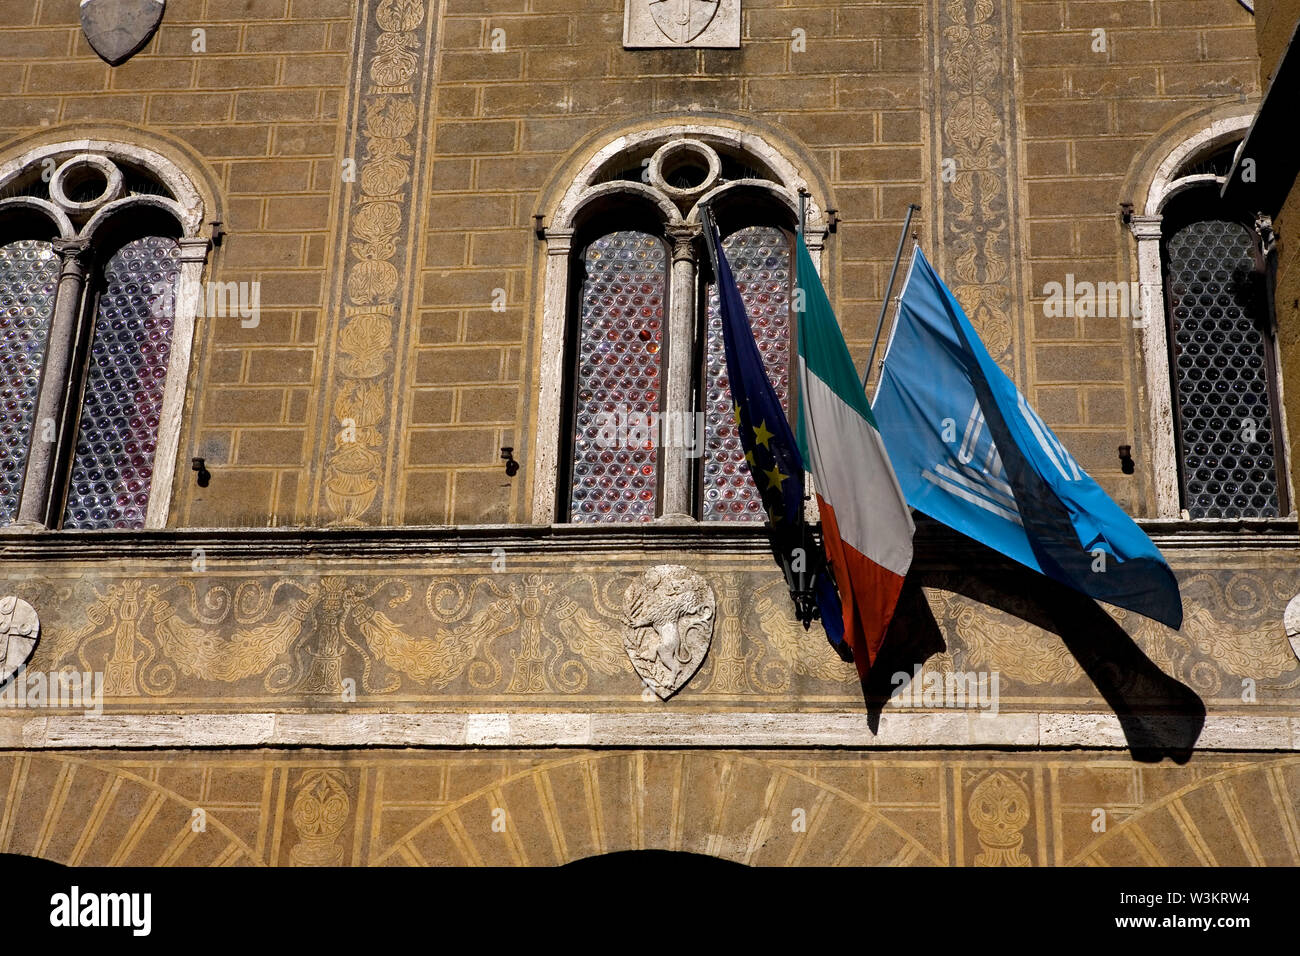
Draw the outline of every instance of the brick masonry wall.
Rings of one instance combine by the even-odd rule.
[[[513,424],[532,414],[531,362],[515,358],[530,344],[539,313],[541,259],[529,227],[543,187],[578,142],[598,131],[661,117],[666,121],[707,111],[748,115],[806,145],[810,156],[833,183],[845,221],[838,234],[833,286],[851,338],[860,345],[873,324],[906,203],[919,197],[926,172],[923,132],[925,5],[914,3],[778,5],[767,0],[745,0],[741,49],[629,51],[622,49],[623,4],[588,0],[522,0],[497,6],[490,16],[473,0],[447,0],[442,31],[436,125],[418,337],[413,344],[418,363],[410,409],[403,514],[410,521],[502,521],[526,518],[521,482],[506,483],[494,453],[505,443],[529,454],[533,442]],[[493,289],[508,290],[507,311],[491,311]],[[794,28],[805,30],[808,49],[797,53],[790,42]],[[494,30],[504,30],[505,51],[490,49]]]
[[[1260,63],[1260,72],[1266,87],[1300,19],[1300,0],[1259,0],[1256,4],[1256,30]]]
[[[111,68],[96,56],[82,35],[75,1],[37,0],[8,9],[0,33],[0,84],[8,93],[0,119],[0,143],[50,127],[76,139],[103,123],[125,124],[177,142],[200,156],[221,190],[222,217],[230,237],[211,256],[207,277],[222,282],[262,282],[262,310],[257,328],[243,328],[237,318],[200,318],[172,522],[184,525],[295,524],[307,519],[300,506],[313,396],[318,389],[321,315],[329,278],[325,269],[336,231],[342,106],[347,85],[354,20],[353,0],[169,0],[163,25],[144,51],[119,67]],[[197,489],[187,465],[192,455],[206,455],[216,477],[209,489]],[[193,52],[195,28],[206,31],[206,53]]]
[[[1137,484],[1150,464],[1143,459],[1150,424],[1139,404],[1139,335],[1130,318],[1047,317],[1042,307],[1046,282],[1065,282],[1067,272],[1090,282],[1137,281],[1135,242],[1119,219],[1119,202],[1143,204],[1146,196],[1125,194],[1125,182],[1142,152],[1180,119],[1211,106],[1257,95],[1258,85],[1250,15],[1237,4],[1197,0],[1165,0],[1161,2],[1072,2],[1017,3],[1021,28],[1022,131],[1026,162],[1024,186],[1030,307],[1026,322],[1032,400],[1079,460],[1127,510],[1137,515],[1153,513],[1151,495]],[[1138,477],[1122,476],[1116,451],[1119,444],[1132,444],[1140,467]],[[1175,137],[1162,142],[1161,156],[1178,144]]]
[[[390,388],[396,390],[377,516],[407,523],[527,521],[525,481],[505,478],[497,449],[512,444],[526,468],[531,459],[543,255],[530,227],[558,167],[599,144],[599,131],[716,111],[783,132],[827,181],[844,222],[830,241],[829,288],[859,362],[864,360],[907,201],[924,202],[919,234],[941,269],[955,270],[947,237],[962,204],[938,178],[953,108],[963,97],[949,58],[956,42],[943,24],[976,17],[973,6],[928,0],[878,3],[743,3],[743,46],[735,51],[625,51],[621,45],[623,10],[619,0],[500,0],[488,15],[478,0],[431,3],[436,45],[419,168],[411,295],[401,303]],[[183,142],[206,162],[220,188],[229,237],[212,258],[214,280],[263,282],[263,312],[257,329],[222,320],[201,321],[181,455],[206,454],[215,479],[200,490],[182,469],[172,521],[180,525],[321,524],[336,521],[315,489],[337,426],[326,376],[346,219],[339,165],[357,135],[348,106],[359,68],[356,0],[171,0],[163,28],[145,51],[115,70],[99,62],[80,35],[74,2],[38,0],[0,28],[0,79],[12,91],[0,122],[0,144],[52,127],[77,132],[99,123],[120,122]],[[979,64],[970,82],[1005,111],[992,133],[1006,143],[1006,235],[999,254],[1008,300],[1006,365],[1081,461],[1127,508],[1142,515],[1152,509],[1144,479],[1120,476],[1115,446],[1132,442],[1139,456],[1147,421],[1137,405],[1137,339],[1123,319],[1045,319],[1041,289],[1069,272],[1094,281],[1136,280],[1131,240],[1117,219],[1125,178],[1152,138],[1187,114],[1258,94],[1258,67],[1252,18],[1230,0],[1057,1],[999,5],[998,62]],[[191,30],[206,29],[208,53],[190,53]],[[806,30],[807,52],[791,49],[794,29]],[[491,309],[496,289],[506,291],[506,311]],[[493,30],[504,30],[504,51],[492,52]],[[1093,51],[1098,29],[1105,31],[1105,51]]]

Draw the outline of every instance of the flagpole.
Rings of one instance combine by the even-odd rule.
[[[769,519],[766,523],[768,540],[774,554],[783,572],[798,618],[807,630],[815,616],[816,600],[807,569],[807,555],[811,553],[806,515],[801,500],[794,519],[799,539],[798,545],[805,553],[805,570],[799,573],[794,570],[795,555],[788,553],[778,542],[776,522],[769,512]],[[699,207],[699,216],[704,235],[704,243],[714,275],[714,282],[718,285],[719,307],[723,296],[719,257],[721,250],[721,234],[717,230],[709,204],[702,203]],[[801,195],[800,200],[801,208],[805,197]],[[713,246],[716,236],[718,247]],[[802,208],[800,224],[802,228]]]
[[[705,240],[704,245],[713,271],[715,284],[718,280],[719,276],[719,265],[713,243],[715,232],[715,225],[712,217],[710,205],[702,203],[699,208],[701,224],[705,234]]]
[[[920,211],[921,205],[912,202],[908,207],[893,266],[884,298],[873,340],[873,343],[863,377],[862,386],[865,392],[870,376],[882,332],[890,298],[897,274],[906,239],[914,212]]]

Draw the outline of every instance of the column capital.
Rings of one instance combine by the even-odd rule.
[[[1130,218],[1130,229],[1137,240],[1157,240],[1161,238],[1162,232],[1162,216],[1135,215]]]
[[[57,238],[52,240],[51,245],[54,252],[65,260],[70,258],[83,259],[87,258],[92,244],[88,238],[78,237],[76,238]]]
[[[698,223],[680,222],[667,224],[664,231],[673,244],[672,256],[674,262],[681,261],[696,261],[693,247],[694,241],[703,234],[702,226]]]
[[[572,230],[562,230],[546,229],[545,234],[545,240],[547,244],[547,255],[552,256],[566,256],[570,253],[574,234]]]
[[[212,242],[206,237],[191,237],[178,240],[180,251],[179,259],[183,262],[205,262]]]

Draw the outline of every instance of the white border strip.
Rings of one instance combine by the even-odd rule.
[[[745,748],[837,747],[880,749],[906,747],[980,747],[1128,749],[1119,718],[1109,713],[1005,713],[994,716],[971,711],[881,714],[878,734],[871,734],[865,713],[744,713],[674,714],[637,712],[603,713],[253,714],[0,716],[0,749],[65,749],[277,747],[632,747],[643,748],[686,747]],[[1195,745],[1196,750],[1261,751],[1300,751],[1300,717],[1209,716]],[[1151,726],[1174,718],[1149,718]]]

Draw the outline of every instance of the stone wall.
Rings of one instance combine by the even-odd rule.
[[[576,166],[615,132],[695,116],[751,126],[780,144],[843,220],[828,244],[828,287],[859,361],[866,352],[907,201],[923,202],[918,234],[996,354],[1085,466],[1134,514],[1154,514],[1136,338],[1121,319],[1047,319],[1039,308],[1044,284],[1070,271],[1100,281],[1137,279],[1132,240],[1116,218],[1134,169],[1160,131],[1259,91],[1251,17],[1233,2],[952,2],[744,4],[740,50],[623,50],[621,4],[586,0],[514,0],[486,15],[471,1],[172,0],[157,38],[126,65],[110,69],[87,48],[71,2],[39,0],[0,31],[0,75],[12,82],[0,140],[10,145],[113,129],[167,143],[215,193],[228,237],[211,258],[210,279],[262,282],[263,313],[256,329],[217,319],[200,326],[180,459],[204,454],[215,478],[207,489],[179,481],[171,521],[180,526],[529,522],[527,481],[504,478],[497,450],[511,444],[526,467],[533,453],[543,246],[532,235],[532,215],[549,213]],[[1140,470],[1123,477],[1115,446],[1133,443]],[[352,422],[359,440],[343,448],[345,421]],[[194,53],[194,30],[205,30],[206,53]]]
[[[1173,146],[1214,117],[1252,111],[1261,87],[1251,16],[1231,0],[743,2],[741,49],[624,51],[618,0],[453,0],[170,0],[160,33],[126,65],[110,69],[85,45],[71,0],[32,0],[0,26],[0,79],[11,92],[0,120],[0,160],[43,142],[135,137],[189,172],[227,234],[210,256],[209,279],[262,282],[260,322],[199,321],[169,531],[0,535],[0,574],[44,624],[31,669],[103,674],[103,712],[0,710],[0,850],[75,863],[552,863],[629,847],[686,849],[750,863],[1300,863],[1297,819],[1300,671],[1282,624],[1300,550],[1293,520],[1249,527],[1146,523],[1179,576],[1188,615],[1180,633],[1098,605],[924,526],[914,575],[866,695],[818,631],[799,627],[758,527],[530,528],[546,245],[533,233],[595,150],[624,132],[693,121],[754,130],[778,147],[841,220],[827,240],[824,276],[852,349],[864,361],[907,202],[923,203],[916,231],[994,353],[1081,462],[1135,516],[1155,514],[1140,342],[1127,317],[1051,319],[1040,308],[1047,281],[1136,281],[1135,240],[1118,215]],[[628,585],[664,562],[697,570],[717,598],[710,653],[690,683],[666,703],[649,693],[625,651]],[[898,672],[925,676],[998,671],[999,713],[886,702]],[[207,488],[195,484],[187,459],[202,454],[213,474]],[[1138,473],[1121,474],[1118,444],[1133,444]],[[506,444],[525,467],[510,479],[497,456]],[[1300,295],[1286,266],[1278,311]]]
[[[694,852],[752,865],[1121,866],[1295,865],[1300,862],[1300,837],[1293,795],[1300,791],[1300,757],[1210,755],[1191,767],[1145,766],[1107,753],[973,754],[687,751],[522,751],[438,754],[302,751],[0,754],[0,849],[75,865],[308,866],[359,865],[555,865],[620,850],[653,849]]]

